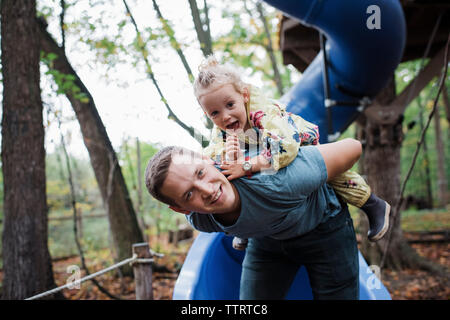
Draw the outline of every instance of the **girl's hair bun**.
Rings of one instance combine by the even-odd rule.
[[[197,99],[201,96],[207,93],[212,89],[218,86],[230,83],[234,85],[235,89],[240,93],[246,85],[242,80],[239,72],[234,66],[226,64],[220,64],[218,60],[212,55],[211,56],[206,57],[198,67],[199,73],[193,84],[194,89],[194,93]]]
[[[213,56],[215,55],[210,55],[206,57],[198,67],[200,73],[201,72],[205,71],[208,69],[219,65],[219,63],[215,57]]]

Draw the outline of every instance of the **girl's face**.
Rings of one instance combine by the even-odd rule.
[[[247,88],[244,89],[243,93],[238,92],[232,84],[226,84],[215,89],[200,97],[199,101],[203,109],[216,126],[225,131],[235,133],[240,133],[248,130],[250,126],[247,120],[247,115],[245,105],[249,99],[249,92]]]

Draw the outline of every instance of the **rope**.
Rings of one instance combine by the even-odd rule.
[[[80,284],[85,281],[93,279],[95,277],[103,274],[120,267],[129,263],[131,264],[140,263],[151,263],[155,260],[151,258],[138,258],[136,254],[132,254],[134,255],[130,258],[126,259],[107,268],[99,271],[90,275],[67,284],[53,289],[36,295],[24,300],[35,300],[55,293],[67,288]],[[155,255],[160,256],[160,253]]]

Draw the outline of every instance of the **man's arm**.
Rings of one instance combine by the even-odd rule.
[[[362,151],[361,143],[357,140],[351,138],[347,138],[340,141],[319,145],[317,146],[324,160],[326,167],[328,176],[327,181],[331,180],[338,175],[350,169],[358,160],[361,155]]]

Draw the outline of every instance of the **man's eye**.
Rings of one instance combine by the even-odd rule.
[[[191,190],[190,192],[188,192],[186,196],[186,200],[189,201],[192,195],[192,194]]]

